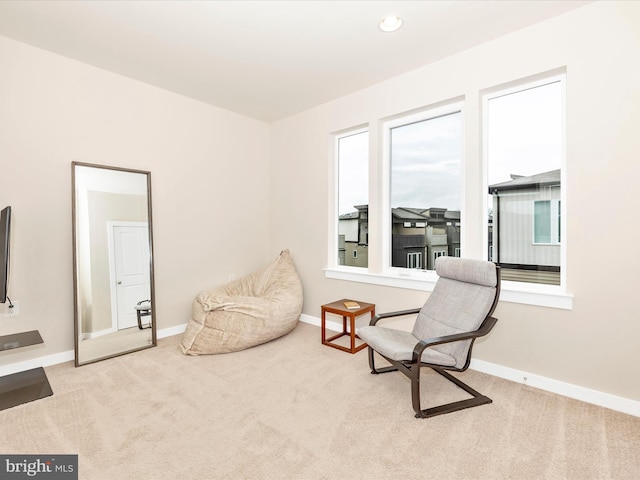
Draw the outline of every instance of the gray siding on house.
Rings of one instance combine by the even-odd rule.
[[[499,256],[493,259],[500,263],[524,265],[549,266],[559,267],[561,259],[561,249],[560,244],[534,244],[533,220],[534,214],[534,201],[543,200],[560,200],[560,185],[552,187],[546,187],[539,190],[517,190],[500,193],[498,209],[494,198],[494,231],[499,230],[499,236],[493,238],[494,255],[499,251]],[[495,225],[499,225],[499,229],[495,229]]]

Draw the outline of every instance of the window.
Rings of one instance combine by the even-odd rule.
[[[534,206],[533,208],[534,214],[533,218],[534,222],[533,231],[534,233],[533,244],[543,244],[560,243],[560,225],[561,221],[560,208],[560,200],[541,200],[539,201],[534,201]]]
[[[559,308],[572,308],[572,296],[566,292],[566,179],[564,166],[565,104],[565,74],[549,75],[533,81],[512,82],[509,86],[468,92],[471,98],[481,97],[482,122],[470,118],[465,127],[463,102],[438,103],[436,107],[424,107],[386,118],[372,118],[371,130],[351,128],[333,136],[335,148],[331,168],[334,176],[328,256],[327,278],[428,291],[436,284],[435,263],[440,256],[486,258],[501,265],[503,283],[501,300]],[[465,145],[473,148],[463,163]]]
[[[407,268],[411,268],[418,269],[422,268],[422,253],[418,252],[413,252],[415,253],[408,253],[407,256]]]
[[[433,250],[432,253],[432,260],[433,264],[432,268],[435,268],[435,263],[436,259],[442,256],[447,256],[447,252],[444,250]]]
[[[561,285],[561,272],[564,261],[561,238],[562,224],[565,219],[561,211],[564,145],[564,75],[551,78],[484,96],[484,112],[485,156],[488,180],[488,250],[490,259],[502,266],[502,280],[553,285]]]
[[[368,188],[369,176],[368,172],[369,152],[369,132],[360,130],[347,133],[336,137],[336,149],[338,180],[337,184],[338,226],[338,250],[337,254],[338,264],[359,267],[367,267],[369,257],[364,253],[368,243]],[[344,252],[348,250],[352,251],[351,257]]]
[[[462,109],[460,103],[396,119],[385,124],[384,132],[388,157],[386,166],[389,178],[388,207],[388,235],[384,235],[391,240],[387,248],[389,259],[385,264],[391,267],[434,270],[435,252],[452,252],[460,248],[460,223],[462,172]],[[426,265],[416,262],[417,258],[431,258]]]

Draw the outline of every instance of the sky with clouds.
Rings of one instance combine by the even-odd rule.
[[[561,168],[562,124],[562,83],[555,82],[546,85],[492,98],[488,103],[487,120],[489,128],[486,141],[488,146],[488,185],[508,181],[511,174],[530,175]],[[463,123],[462,113],[457,112],[391,129],[391,207],[431,208],[437,207],[460,211],[462,168]],[[368,204],[368,132],[363,132],[340,139],[339,146],[339,215],[355,211],[354,205]]]
[[[431,208],[435,207],[460,210],[462,139],[462,114],[459,112],[391,129],[391,207]]]

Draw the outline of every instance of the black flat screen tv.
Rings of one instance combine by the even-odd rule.
[[[7,301],[8,289],[9,265],[10,241],[11,206],[8,206],[0,212],[0,303],[4,303]]]

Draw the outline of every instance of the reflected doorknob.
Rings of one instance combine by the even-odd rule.
[[[118,281],[117,284],[119,285],[123,282],[120,281]]]

